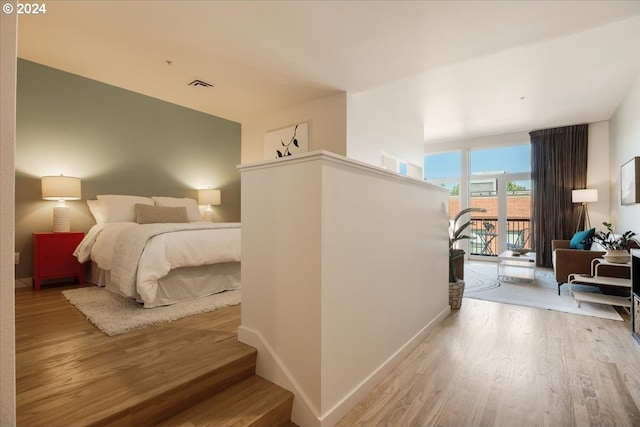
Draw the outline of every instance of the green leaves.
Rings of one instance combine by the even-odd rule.
[[[627,249],[629,242],[636,234],[634,231],[629,231],[617,236],[612,232],[616,229],[611,223],[603,222],[603,225],[607,228],[608,232],[601,231],[597,232],[593,237],[587,240],[588,243],[596,242],[608,250]]]
[[[453,249],[453,246],[457,241],[471,238],[467,235],[462,234],[466,228],[467,228],[472,224],[472,220],[467,221],[459,226],[457,224],[460,218],[466,214],[473,212],[486,212],[485,208],[470,207],[462,210],[456,215],[450,225],[449,234],[449,281],[454,283],[457,279],[453,261],[464,256],[464,250]]]
[[[471,207],[462,210],[456,215],[451,225],[449,232],[449,248],[451,249],[456,242],[463,239],[469,239],[469,235],[463,235],[464,230],[472,224],[472,219],[459,226],[458,227],[457,223],[459,219],[466,214],[473,212],[481,212],[485,213],[487,209],[483,208]]]

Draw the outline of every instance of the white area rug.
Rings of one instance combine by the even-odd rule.
[[[561,295],[557,295],[557,283],[551,269],[536,269],[535,283],[523,280],[497,280],[497,263],[466,261],[464,274],[465,286],[464,297],[551,310],[556,311],[577,314],[622,321],[623,319],[612,306],[601,304],[582,302],[579,308],[573,297],[569,296],[568,287],[565,283],[561,288]],[[600,293],[598,288],[588,286],[574,286],[574,290]]]
[[[110,336],[117,335],[161,323],[168,322],[197,314],[211,311],[228,306],[240,304],[240,290],[228,291],[200,298],[171,305],[147,309],[132,299],[123,297],[99,287],[85,287],[76,289],[66,290],[62,292],[65,298],[87,317],[87,319],[103,332]]]

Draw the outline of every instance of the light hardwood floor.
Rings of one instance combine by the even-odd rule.
[[[290,416],[292,395],[267,381],[254,377],[256,350],[237,341],[237,328],[240,323],[240,306],[233,306],[112,337],[105,335],[85,319],[61,294],[62,287],[56,286],[36,291],[26,288],[16,289],[16,387],[17,425],[27,427],[42,426],[53,427],[114,425],[123,426],[153,426],[174,415],[177,425],[202,426],[262,426],[285,425]],[[200,401],[206,407],[198,413],[186,412]],[[262,397],[254,402],[253,395]]]
[[[629,319],[622,322],[464,298],[462,309],[448,317],[355,408],[342,419],[337,427],[358,426],[506,426],[640,426],[640,345],[631,338]]]
[[[361,426],[425,427],[435,426],[640,426],[640,346],[631,338],[628,318],[621,322],[469,299],[465,299],[461,309],[448,317],[356,407],[339,423],[338,427]],[[82,382],[81,367],[96,363],[99,359],[90,359],[86,355],[106,352],[128,354],[134,347],[144,347],[165,340],[182,349],[187,361],[206,359],[193,344],[211,339],[211,329],[215,330],[214,341],[235,340],[235,331],[241,319],[238,307],[216,313],[211,313],[172,323],[168,328],[157,328],[110,338],[99,332],[62,298],[59,288],[33,292],[29,288],[16,291],[16,333],[19,425],[36,425],[28,421],[33,410],[47,404],[34,394],[39,384],[45,385],[57,376],[64,382],[62,392],[70,377],[57,372],[56,364],[71,360],[70,368],[77,371],[72,377]],[[73,404],[74,395],[70,392],[68,404]],[[95,366],[99,373],[103,368]]]

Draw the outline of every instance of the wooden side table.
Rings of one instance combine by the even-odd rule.
[[[43,280],[77,277],[79,284],[84,283],[84,269],[82,264],[73,255],[74,250],[84,237],[84,232],[38,232],[33,234],[33,282],[35,290],[40,290],[41,286]]]

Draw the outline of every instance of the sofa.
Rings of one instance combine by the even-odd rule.
[[[554,273],[558,286],[558,295],[560,295],[560,286],[568,281],[568,277],[570,273],[583,274],[591,274],[591,263],[593,259],[602,258],[605,253],[604,251],[598,251],[571,249],[569,247],[570,240],[552,240],[553,262]],[[599,268],[599,274],[604,276],[624,278],[629,278],[629,268],[604,265]],[[628,248],[637,248],[638,244],[633,240]]]

